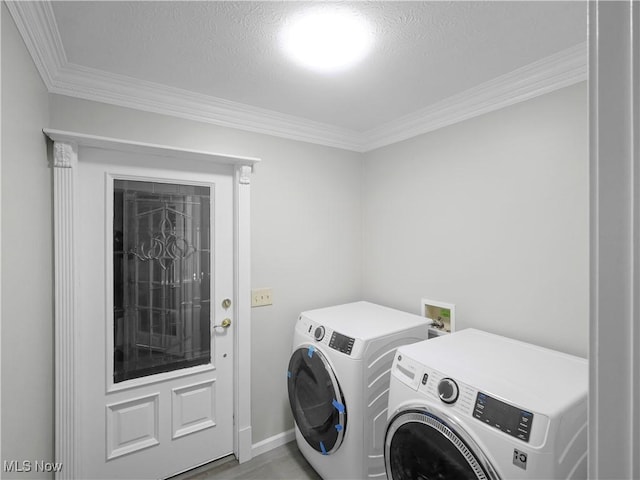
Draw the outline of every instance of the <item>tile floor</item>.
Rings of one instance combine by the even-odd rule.
[[[234,457],[230,456],[225,458],[171,478],[170,480],[294,480],[321,480],[321,478],[306,461],[298,449],[295,440],[256,457],[251,460],[240,465]]]

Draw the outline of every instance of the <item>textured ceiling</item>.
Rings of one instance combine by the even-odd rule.
[[[336,75],[317,74],[291,63],[279,49],[278,36],[281,28],[296,13],[327,2],[212,2],[161,1],[52,2],[53,12],[68,63],[189,91],[361,132],[375,128],[519,68],[586,41],[586,3],[581,1],[559,2],[544,1],[450,2],[341,2],[370,22],[375,32],[375,43],[369,56],[354,68]]]

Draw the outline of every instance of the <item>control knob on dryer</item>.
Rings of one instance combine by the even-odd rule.
[[[325,333],[325,330],[323,326],[319,326],[315,329],[314,333],[314,337],[317,341],[321,341],[324,337]]]
[[[451,404],[455,403],[458,397],[459,391],[458,387],[456,383],[453,379],[449,378],[443,378],[438,385],[438,393],[439,397],[444,403]]]

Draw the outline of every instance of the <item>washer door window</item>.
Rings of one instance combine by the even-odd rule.
[[[293,354],[289,362],[288,379],[288,392],[290,404],[295,421],[301,433],[309,445],[322,454],[330,454],[337,450],[341,444],[346,426],[347,416],[344,399],[340,388],[334,373],[323,354],[312,346],[297,349]]]
[[[471,438],[455,431],[449,422],[445,422],[433,414],[420,410],[408,410],[397,415],[388,426],[385,441],[385,465],[389,480],[407,480],[444,478],[448,480],[489,479],[493,480],[499,478],[485,456],[480,451]]]

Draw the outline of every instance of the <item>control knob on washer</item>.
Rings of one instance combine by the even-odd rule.
[[[458,397],[459,391],[458,387],[456,383],[453,379],[449,378],[443,378],[438,385],[438,393],[439,397],[444,403],[451,404],[455,403]]]
[[[314,337],[317,341],[321,341],[324,337],[325,333],[325,330],[323,326],[319,326],[315,329],[314,333]]]

